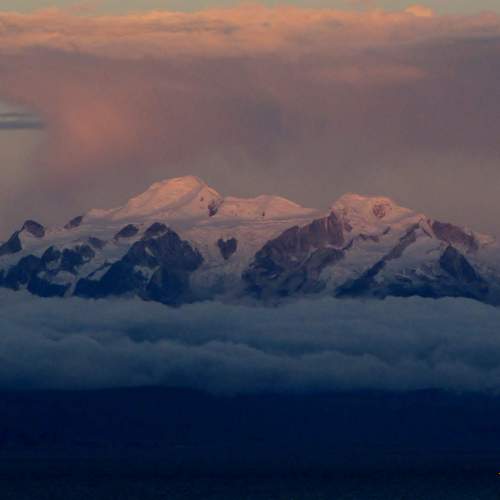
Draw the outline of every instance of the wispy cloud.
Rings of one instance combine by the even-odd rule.
[[[35,129],[39,129],[43,128],[43,123],[36,117],[30,114],[19,112],[0,112],[0,130],[16,130]]]

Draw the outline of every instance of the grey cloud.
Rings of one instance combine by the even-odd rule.
[[[268,308],[208,303],[172,309],[160,305],[138,301],[122,301],[40,300],[20,293],[2,292],[0,314],[0,387],[84,388],[156,385],[198,388],[218,393],[284,391],[307,392],[352,389],[380,389],[401,391],[428,388],[474,391],[497,391],[500,386],[500,310],[471,301],[456,299],[434,301],[422,299],[390,299],[383,302],[340,301],[332,299],[299,302],[278,308]]]
[[[20,112],[0,112],[0,119],[24,119],[33,115],[29,115],[31,114]]]

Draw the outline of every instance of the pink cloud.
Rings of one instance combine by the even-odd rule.
[[[416,4],[408,7],[405,11],[406,12],[413,15],[417,17],[421,17],[428,18],[434,17],[435,13],[432,9],[423,5]]]

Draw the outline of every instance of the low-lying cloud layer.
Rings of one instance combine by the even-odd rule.
[[[79,16],[67,11],[54,9],[27,14],[0,13],[0,99],[37,113],[45,127],[46,141],[34,160],[32,171],[17,198],[18,217],[56,218],[74,215],[93,206],[112,206],[159,178],[188,173],[199,174],[223,192],[242,196],[274,191],[308,205],[327,204],[348,190],[393,196],[403,203],[439,216],[500,233],[497,216],[500,206],[495,190],[500,180],[498,134],[500,121],[500,16],[438,16],[418,5],[401,12],[344,12],[326,9],[274,8],[252,6],[185,13],[159,11],[118,16]]]
[[[389,299],[384,301],[342,301],[331,299],[298,302],[278,308],[253,307],[207,303],[173,309],[157,304],[138,301],[85,301],[77,299],[40,299],[20,293],[2,292],[0,298],[0,388],[90,388],[157,385],[197,388],[219,393],[283,391],[305,392],[360,389],[408,390],[429,388],[482,391],[497,391],[500,386],[500,310],[468,300]]]

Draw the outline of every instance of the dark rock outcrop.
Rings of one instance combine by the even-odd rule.
[[[63,253],[54,246],[51,246],[44,252],[41,258],[43,264],[46,265],[59,261]]]
[[[376,235],[370,235],[361,233],[360,235],[359,233],[359,239],[363,241],[370,241],[376,243],[377,243],[380,241],[380,237]]]
[[[409,246],[416,242],[417,238],[417,230],[421,227],[417,224],[409,229],[400,239],[396,246],[382,258],[364,272],[359,277],[344,284],[337,289],[336,294],[339,297],[364,295],[373,293],[375,286],[375,279],[379,273],[383,270],[389,261],[400,258]]]
[[[376,276],[383,270],[386,265],[386,260],[382,258],[364,272],[357,278],[342,285],[336,290],[336,297],[354,297],[368,294],[374,285]]]
[[[106,245],[106,241],[96,237],[89,237],[87,241],[94,249],[98,250],[102,250]]]
[[[466,284],[477,283],[483,282],[483,280],[464,256],[452,246],[448,246],[442,255],[439,261],[441,268],[443,269],[454,278]]]
[[[217,245],[224,260],[227,260],[237,251],[238,243],[236,238],[232,238],[225,240],[221,238],[217,241]]]
[[[143,238],[146,239],[153,238],[161,235],[166,233],[168,230],[167,226],[163,223],[155,222],[145,231]]]
[[[0,286],[14,290],[18,290],[26,288],[30,293],[43,297],[61,297],[65,295],[71,284],[69,283],[64,284],[51,282],[51,278],[55,277],[59,272],[64,271],[77,275],[79,267],[91,260],[95,255],[92,249],[87,245],[80,245],[70,249],[65,249],[61,251],[54,246],[49,247],[40,257],[31,254],[22,258],[14,265],[9,268],[0,281]]]
[[[22,246],[21,241],[19,235],[19,231],[15,231],[12,235],[7,242],[0,245],[0,257],[17,253],[22,250]]]
[[[461,228],[452,224],[437,221],[433,221],[431,226],[434,233],[437,238],[444,242],[454,246],[459,246],[470,252],[478,251],[479,245],[472,234],[467,233]]]
[[[407,248],[416,241],[416,233],[418,226],[408,232],[390,252],[356,279],[348,282],[337,289],[336,296],[342,297],[370,296],[380,298],[391,296],[405,297],[418,296],[429,298],[454,297],[461,297],[477,299],[488,303],[489,286],[486,282],[463,255],[454,247],[449,245],[442,254],[437,263],[437,268],[428,274],[422,273],[417,273],[415,269],[405,270],[404,274],[392,276],[390,281],[377,283],[376,278],[390,260],[399,259]]]
[[[457,295],[480,299],[485,298],[489,290],[487,283],[474,268],[466,258],[457,249],[450,245],[446,249],[440,258],[439,263],[440,267],[454,279],[454,288],[457,292]]]
[[[372,214],[373,212],[374,216],[380,219],[384,218],[387,214],[391,207],[390,204],[384,203],[379,203],[374,205],[372,209]]]
[[[145,293],[142,294],[142,298],[171,305],[179,305],[184,302],[188,302],[192,300],[191,293],[189,287],[189,272],[183,271],[176,269],[171,270],[164,267],[160,267],[155,271],[146,287]]]
[[[3,281],[3,286],[14,290],[18,290],[28,285],[32,277],[42,270],[44,266],[40,258],[33,255],[28,255],[19,260],[19,262],[8,270]]]
[[[137,235],[139,231],[138,227],[132,224],[128,224],[115,234],[114,239],[118,240],[122,238],[129,238],[133,237]]]
[[[70,286],[70,284],[63,285],[59,284],[55,284],[50,282],[36,274],[34,274],[29,281],[27,288],[28,291],[33,294],[38,296],[47,298],[52,297],[63,297],[66,293]]]
[[[35,221],[31,220],[26,220],[22,228],[22,231],[25,231],[37,238],[43,238],[45,235],[45,230],[44,226]]]
[[[64,227],[64,228],[68,230],[77,228],[78,227],[82,224],[84,216],[83,218],[82,214],[81,216],[78,216],[70,220]]]
[[[418,223],[409,229],[400,239],[398,243],[384,258],[385,261],[395,260],[401,257],[407,248],[413,244],[417,241],[417,232],[421,226]]]
[[[95,253],[93,249],[88,245],[78,245],[71,249],[64,249],[62,253],[60,266],[60,270],[69,272],[76,275],[78,268],[85,264],[89,262],[95,257]]]
[[[290,273],[284,283],[284,285],[280,291],[280,295],[287,296],[298,292],[303,293],[317,293],[323,290],[325,286],[324,282],[320,281],[321,272],[326,268],[335,264],[345,256],[345,251],[332,248],[323,248],[315,251],[310,256],[297,271]]]
[[[27,220],[24,224],[21,229],[13,233],[9,239],[4,243],[0,245],[0,257],[17,253],[23,249],[20,237],[20,234],[25,231],[26,232],[37,238],[43,238],[45,235],[45,228],[40,224],[36,222],[31,220]]]
[[[16,265],[10,268],[4,278],[0,282],[1,286],[14,290],[18,290],[25,287],[32,294],[42,297],[63,297],[69,288],[70,284],[55,284],[39,276],[46,271],[45,263],[43,257],[39,258],[33,255],[28,255],[20,260]]]
[[[189,275],[200,267],[203,261],[202,255],[187,242],[180,239],[177,233],[166,228],[166,232],[158,236],[142,239],[134,243],[122,259],[112,264],[102,277],[98,280],[82,279],[78,281],[75,291],[75,295],[92,298],[100,298],[108,296],[135,295],[147,300],[152,300],[172,305],[176,305],[194,300],[189,281]]]
[[[218,212],[219,209],[222,204],[222,200],[212,200],[209,204],[207,208],[208,208],[208,215],[211,217],[215,216]]]
[[[334,264],[344,257],[342,247],[345,242],[343,231],[343,223],[333,211],[328,217],[318,219],[303,227],[295,226],[285,231],[278,237],[270,241],[256,254],[253,262],[242,276],[250,293],[262,298],[269,298],[275,296],[287,296],[297,292],[310,293],[323,289],[323,284],[318,280],[323,269]]]

